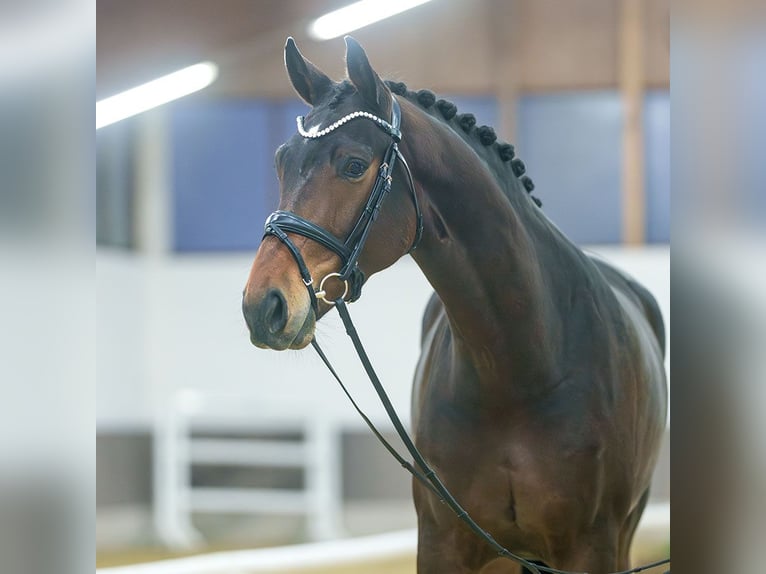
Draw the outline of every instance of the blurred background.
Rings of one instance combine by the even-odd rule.
[[[253,348],[240,312],[241,292],[261,236],[264,218],[277,206],[278,188],[272,160],[275,148],[295,131],[295,117],[307,110],[292,91],[282,63],[285,38],[293,35],[304,55],[337,80],[344,74],[342,38],[318,41],[306,32],[312,20],[348,3],[344,0],[98,1],[96,97],[97,101],[204,60],[217,65],[217,78],[201,91],[96,131],[96,283],[97,564],[114,565],[213,549],[248,548],[371,534],[415,527],[408,475],[381,449],[311,351],[277,353]],[[435,0],[353,32],[381,77],[403,81],[412,89],[427,88],[452,101],[515,145],[548,215],[575,243],[600,253],[641,281],[657,297],[669,327],[670,153],[669,0]],[[403,418],[408,420],[410,386],[419,348],[420,318],[431,289],[412,260],[407,258],[368,282],[364,297],[351,308],[371,357]],[[334,314],[320,323],[317,336],[374,420],[389,428]],[[643,534],[651,556],[663,557],[668,543],[669,456],[666,439],[654,481],[652,505]]]

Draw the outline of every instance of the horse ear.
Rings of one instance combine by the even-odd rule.
[[[321,98],[332,87],[332,80],[302,56],[292,37],[288,37],[285,47],[285,65],[290,79],[295,90],[304,101],[310,105],[317,103]]]
[[[350,36],[345,36],[346,52],[346,62],[347,74],[350,80],[367,103],[382,112],[386,118],[390,114],[392,97],[389,90],[372,68],[364,50],[358,42]]]

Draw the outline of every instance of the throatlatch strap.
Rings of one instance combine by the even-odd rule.
[[[398,148],[398,145],[395,149],[396,155],[400,161],[405,171],[408,180],[408,184],[411,194],[416,214],[416,233],[408,252],[411,253],[419,244],[423,234],[423,218],[414,184],[413,178],[408,164],[405,158]]]

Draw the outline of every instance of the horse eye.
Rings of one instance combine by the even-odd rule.
[[[349,177],[353,178],[357,178],[363,175],[367,168],[366,163],[361,160],[357,159],[350,159],[347,163],[344,169],[344,174]]]

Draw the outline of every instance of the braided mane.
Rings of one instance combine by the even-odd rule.
[[[499,182],[511,185],[503,185],[504,192],[509,195],[514,185],[506,179],[508,167],[502,170],[502,165],[510,166],[511,172],[538,207],[542,207],[542,203],[539,198],[531,194],[535,187],[531,178],[525,174],[526,168],[522,160],[515,156],[515,150],[512,144],[497,141],[497,135],[492,127],[484,125],[476,127],[476,117],[470,113],[458,113],[457,107],[453,103],[443,99],[437,99],[434,93],[428,90],[410,91],[403,82],[385,80],[386,84],[393,93],[408,100],[437,117],[440,115],[450,128],[457,133],[477,152],[486,159],[500,158],[501,162],[493,161],[488,162],[493,168]],[[488,151],[494,152],[491,156]]]

